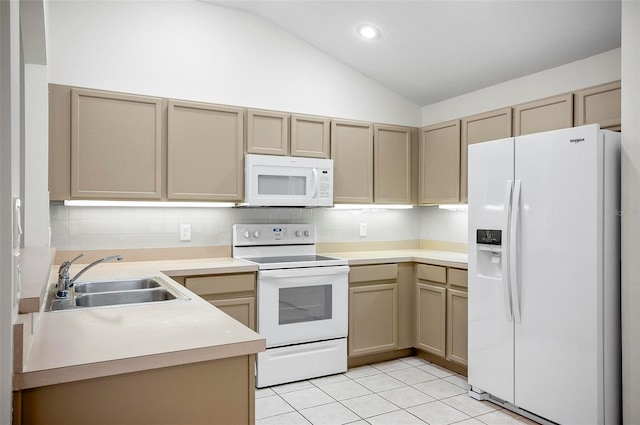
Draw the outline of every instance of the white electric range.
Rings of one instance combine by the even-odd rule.
[[[257,332],[265,337],[267,350],[257,355],[256,384],[258,388],[343,372],[347,370],[348,296],[348,278],[349,268],[346,260],[316,254],[316,237],[315,224],[235,224],[233,228],[233,257],[256,263],[259,270],[257,274]]]

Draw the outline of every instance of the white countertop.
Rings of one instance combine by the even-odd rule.
[[[225,258],[214,259],[117,263],[102,263],[83,274],[83,280],[117,278],[159,276],[189,298],[188,300],[47,312],[40,313],[32,346],[22,371],[14,376],[15,390],[168,366],[256,353],[265,349],[265,339],[214,307],[171,279],[169,275],[187,275],[248,272],[256,271],[256,266],[240,260]],[[57,267],[53,267],[49,285],[54,283],[57,276]],[[70,271],[71,277],[85,265],[74,265]]]
[[[82,280],[91,280],[151,277],[157,276],[170,283],[174,288],[187,296],[189,300],[36,313],[39,317],[31,348],[22,371],[14,375],[14,389],[16,390],[136,371],[256,353],[265,349],[265,339],[174,281],[170,276],[200,275],[251,272],[257,271],[257,265],[233,258],[210,258],[185,260],[103,263],[82,274]],[[467,269],[467,253],[416,249],[323,253],[335,257],[347,259],[350,265],[358,265],[403,262],[418,262]],[[49,279],[49,287],[54,284],[57,277],[57,266],[53,266]],[[69,271],[73,277],[85,264],[74,264]]]

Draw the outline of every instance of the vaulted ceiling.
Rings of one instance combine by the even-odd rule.
[[[435,1],[429,0],[363,1],[301,0],[287,1],[265,0],[253,1],[205,0],[212,3],[245,11],[261,17],[419,105],[423,106],[509,80],[565,64],[620,47],[621,41],[621,4],[619,0],[553,0]],[[381,38],[364,41],[354,30],[362,23],[372,23],[382,31]]]

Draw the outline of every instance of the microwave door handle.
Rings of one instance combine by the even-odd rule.
[[[313,199],[317,198],[318,186],[318,170],[317,168],[313,168],[312,171],[313,177],[312,181],[313,189],[314,190],[313,193],[312,197]]]

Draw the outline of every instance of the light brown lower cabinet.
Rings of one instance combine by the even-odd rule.
[[[190,290],[238,321],[253,330],[256,330],[255,316],[256,308],[255,299],[256,278],[254,273],[237,273],[235,274],[228,274],[197,276],[173,277],[173,279],[184,285]]]
[[[238,321],[244,325],[254,330],[256,329],[255,316],[255,297],[245,297],[241,298],[235,298],[211,300],[210,303],[218,308],[225,313]]]
[[[398,286],[397,282],[398,270],[397,264],[377,265],[352,267],[350,270],[348,356],[357,356],[395,350],[397,346],[398,336],[397,313]]]
[[[418,264],[416,268],[416,348],[460,365],[467,366],[467,333],[468,323],[467,270],[443,267],[434,265]]]
[[[255,392],[254,355],[249,355],[103,377],[24,390],[14,393],[14,424],[45,425],[111,425],[134,424],[142,425],[251,424],[255,422]]]
[[[396,308],[397,296],[397,284],[379,284],[349,288],[349,324],[348,355],[353,356],[377,353],[397,349],[397,312]]]
[[[447,355],[447,360],[456,362],[467,366],[468,328],[468,295],[466,291],[451,289],[447,289],[447,345],[446,349]]]
[[[444,287],[422,283],[417,283],[417,290],[416,329],[416,346],[420,349],[434,354],[444,358],[446,350],[446,288]]]

